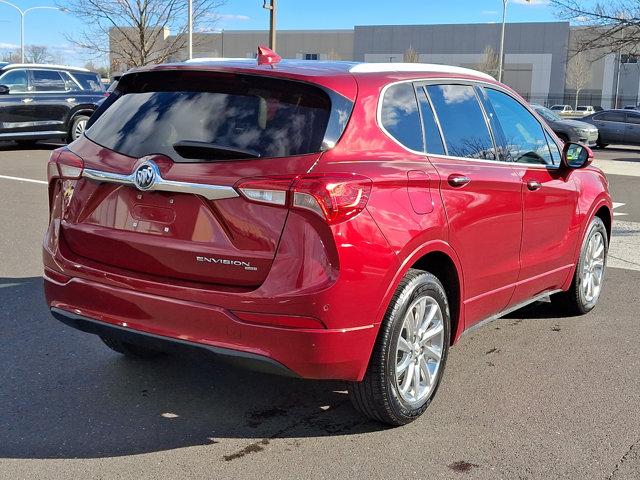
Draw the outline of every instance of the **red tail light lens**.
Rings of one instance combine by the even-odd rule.
[[[58,177],[65,179],[77,179],[81,177],[84,166],[83,159],[66,148],[61,148],[53,151],[47,166],[48,180]]]
[[[324,219],[330,224],[338,223],[347,220],[361,212],[366,206],[372,187],[372,180],[362,176],[345,174],[311,177],[299,177],[293,187],[292,207],[312,211]]]
[[[276,178],[254,179],[240,182],[236,187],[247,200],[255,202],[288,207],[310,211],[316,214],[330,224],[342,222],[358,214],[365,208],[371,192],[372,182],[369,178],[353,174],[330,174],[332,175],[301,176],[294,178]]]

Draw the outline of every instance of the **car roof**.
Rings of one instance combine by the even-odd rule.
[[[495,81],[493,77],[485,73],[467,68],[436,64],[414,63],[372,63],[339,61],[295,60],[283,60],[272,67],[271,65],[258,65],[256,60],[251,58],[237,58],[233,59],[221,58],[196,58],[180,63],[169,64],[152,67],[144,67],[134,71],[153,70],[164,67],[196,69],[200,68],[228,70],[246,70],[266,72],[271,71],[309,76],[329,76],[339,74],[361,75],[366,74],[419,74],[424,73],[437,74],[460,75]]]
[[[5,63],[4,65],[0,63],[0,69],[5,71],[10,69],[21,68],[53,69],[60,70],[65,70],[75,72],[92,73],[86,68],[63,65],[51,64],[45,64],[23,63]]]

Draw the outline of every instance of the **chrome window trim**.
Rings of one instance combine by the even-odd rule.
[[[159,191],[181,193],[193,194],[201,196],[209,200],[216,200],[240,197],[233,187],[217,185],[195,183],[167,180],[158,175],[154,184],[149,188],[143,191]],[[136,188],[135,177],[136,169],[129,175],[115,173],[92,169],[84,169],[82,173],[83,177],[93,181],[100,182],[118,184]]]
[[[471,162],[477,162],[507,165],[525,166],[528,168],[542,168],[555,171],[560,169],[560,166],[529,163],[506,162],[498,160],[484,160],[465,157],[457,157],[448,155],[437,155],[413,150],[407,147],[394,138],[384,127],[381,120],[382,104],[386,91],[392,86],[405,83],[412,83],[419,87],[423,87],[433,84],[441,84],[443,83],[476,86],[480,85],[495,89],[506,94],[525,107],[534,117],[546,132],[550,133],[551,138],[555,140],[555,133],[547,126],[542,124],[537,118],[534,110],[516,98],[506,89],[500,85],[480,80],[471,80],[448,77],[439,77],[426,79],[422,78],[404,80],[388,83],[382,89],[379,95],[377,107],[376,120],[379,129],[390,139],[405,150],[411,153],[427,157],[433,156],[439,158],[445,158],[457,160],[463,160]],[[446,141],[440,126],[439,119],[434,110],[434,114],[447,152]],[[563,148],[555,142],[561,152]],[[427,96],[431,102],[430,98],[427,90]],[[493,135],[491,127],[490,129],[491,135]]]

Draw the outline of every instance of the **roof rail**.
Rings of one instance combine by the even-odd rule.
[[[360,63],[350,68],[350,73],[372,73],[415,72],[426,72],[456,74],[471,75],[492,80],[496,80],[491,75],[475,70],[461,67],[437,64],[415,63]]]
[[[5,65],[0,65],[0,68],[40,68],[61,69],[74,71],[85,72],[90,72],[90,70],[82,67],[78,67],[66,65],[50,64],[21,63],[9,63]]]

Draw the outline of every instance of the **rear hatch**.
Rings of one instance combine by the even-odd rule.
[[[263,76],[223,72],[164,70],[124,75],[114,92],[91,120],[86,136],[69,147],[83,162],[83,175],[65,196],[61,227],[62,237],[69,254],[120,269],[165,278],[242,287],[257,287],[264,281],[271,267],[288,213],[279,194],[269,189],[271,183],[280,187],[291,183],[296,175],[309,171],[327,146],[333,145],[344,129],[353,103],[335,92],[309,83]]]

